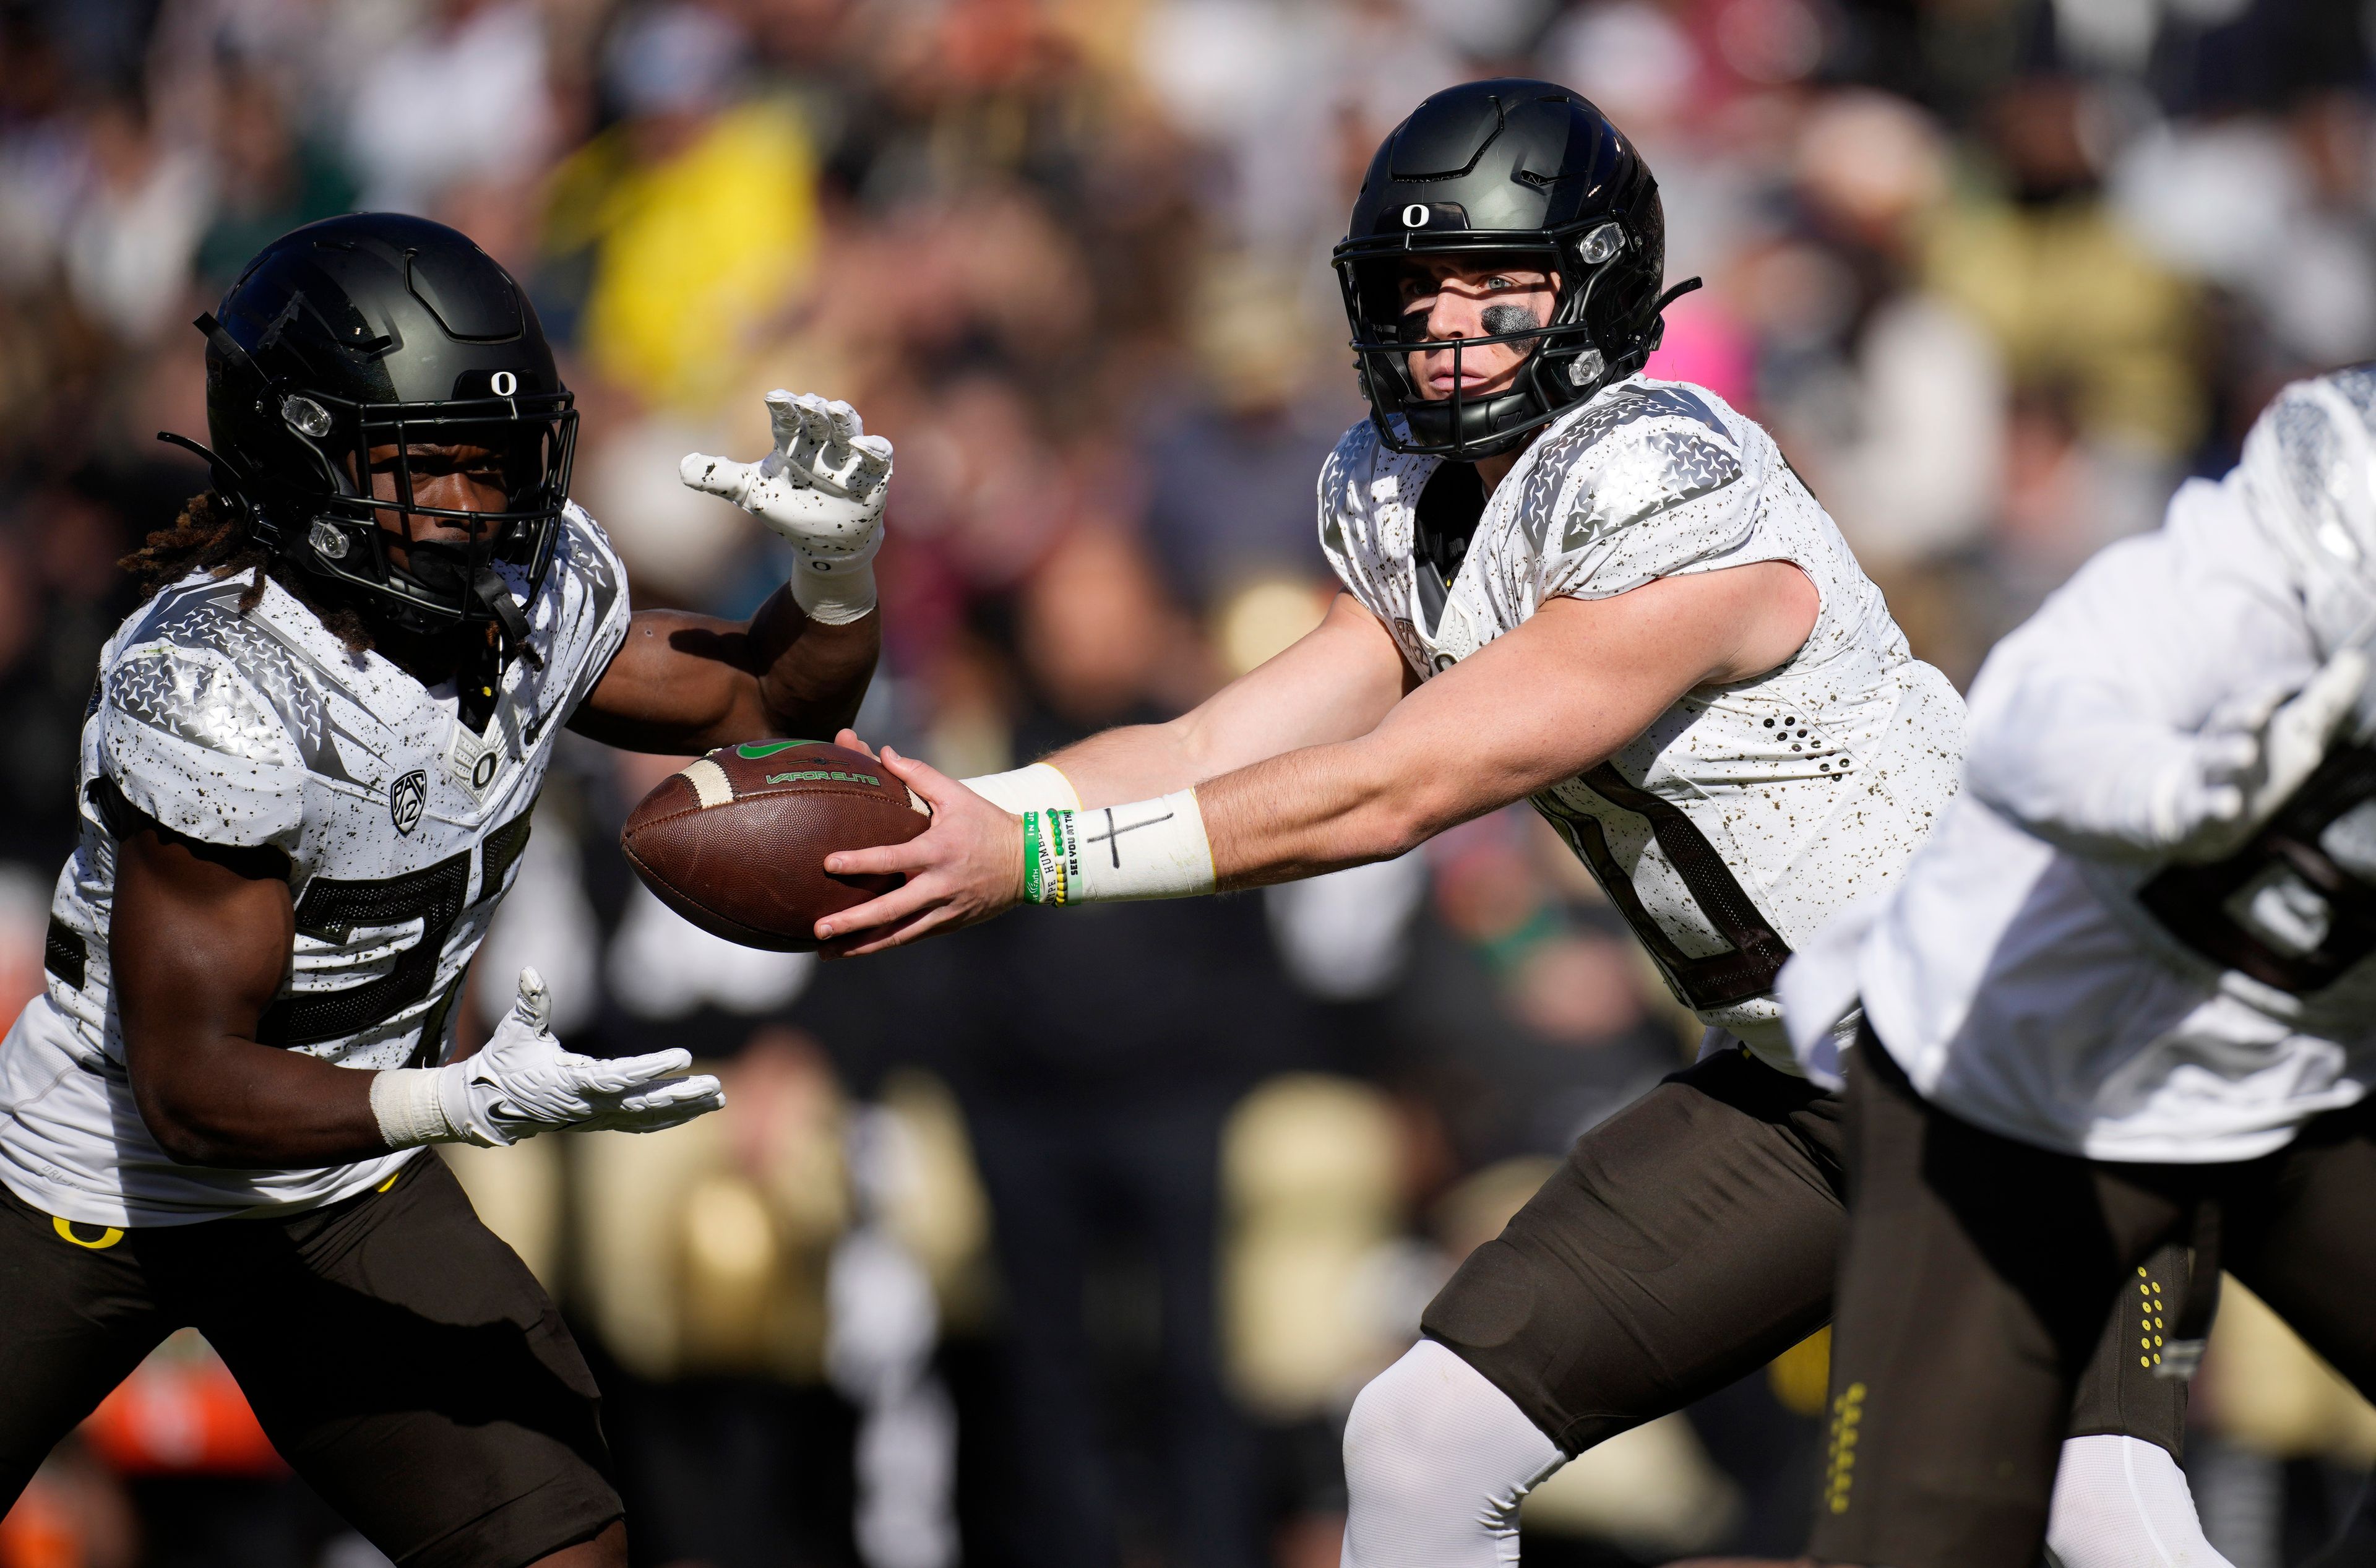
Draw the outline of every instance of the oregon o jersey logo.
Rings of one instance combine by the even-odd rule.
[[[424,808],[426,786],[425,771],[414,770],[395,780],[390,792],[390,809],[393,823],[399,836],[409,836],[418,826]]]

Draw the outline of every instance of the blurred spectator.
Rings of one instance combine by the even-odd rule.
[[[1920,286],[1921,238],[1949,196],[1948,150],[1938,125],[1915,106],[1880,93],[1843,91],[1808,115],[1796,152],[1795,184],[1814,232],[1806,240],[1778,247],[1756,262],[1754,297],[1787,362],[1776,366],[1775,409],[1813,485],[1868,567],[1884,572],[1973,547],[1984,540],[2002,497],[2006,376],[2002,350],[1971,312]]]
[[[505,180],[533,172],[547,162],[552,128],[545,26],[534,6],[501,0],[432,0],[427,24],[374,56],[355,76],[356,89],[347,109],[345,143],[362,188],[362,208],[426,211],[446,190],[467,180]]]
[[[2102,196],[2097,153],[2089,144],[2089,100],[2085,84],[2070,77],[2039,75],[2009,82],[1990,107],[1985,125],[2002,170],[2002,196],[1958,202],[1943,214],[1929,243],[1928,268],[1942,294],[1971,311],[1999,342],[2019,387],[2066,389],[2077,434],[2099,445],[2165,461],[2180,460],[2204,433],[2197,303],[2187,281],[2159,267],[2118,221]]]
[[[590,252],[578,335],[594,367],[646,404],[715,405],[754,323],[782,305],[807,268],[816,239],[814,153],[797,116],[782,106],[761,101],[736,103],[731,92],[747,44],[728,20],[689,4],[636,9],[621,23],[607,51],[604,76],[623,112],[623,121],[576,152],[555,172],[549,243],[556,253]]]
[[[201,151],[165,139],[140,98],[126,94],[103,97],[88,113],[84,133],[89,170],[88,189],[65,231],[63,260],[72,299],[86,315],[118,339],[136,344],[168,326],[181,303],[191,264],[212,209],[215,172]]]
[[[262,72],[230,66],[223,71],[216,113],[215,152],[222,195],[196,257],[198,279],[208,293],[230,287],[249,258],[272,239],[297,226],[355,208],[357,192],[344,167],[315,143],[293,131],[276,83]]]
[[[1315,340],[1285,282],[1241,265],[1219,267],[1206,283],[1190,331],[1197,374],[1192,401],[1154,425],[1142,454],[1146,530],[1173,591],[1208,613],[1220,611],[1228,595],[1263,578],[1316,582],[1327,573],[1313,530],[1315,475],[1335,441],[1358,412],[1342,373],[1330,364],[1333,397],[1317,396]]]

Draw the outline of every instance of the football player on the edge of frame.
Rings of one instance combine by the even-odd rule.
[[[2368,690],[2376,643],[2376,366],[2293,383],[2258,418],[2230,474],[2180,488],[2160,529],[2106,548],[1991,653],[1973,686],[1968,784],[1889,898],[1825,932],[1784,978],[1793,1029],[1816,1071],[1837,1075],[1830,1024],[1861,1000],[1862,1037],[1847,1067],[1859,1196],[1845,1253],[1833,1361],[1835,1451],[1812,1547],[1819,1560],[1903,1568],[2028,1568],[2060,1487],[2050,1431],[2084,1353],[2109,1327],[2130,1362],[2182,1378],[2202,1350],[2223,1269],[2261,1297],[2362,1395],[2376,1396],[2376,716]],[[2192,1248],[2190,1278],[2168,1288],[2140,1267],[2173,1242]],[[2326,1562],[2368,1562],[2369,1498]]]
[[[886,750],[882,760],[935,809],[932,826],[906,845],[828,855],[828,871],[906,873],[903,887],[818,923],[838,953],[866,953],[1033,902],[1054,905],[1247,888],[1397,855],[1454,824],[1529,799],[1592,871],[1706,1032],[1700,1061],[1584,1137],[1500,1238],[1478,1249],[1424,1313],[1422,1340],[1360,1395],[1346,1432],[1349,1568],[1484,1568],[1515,1562],[1518,1502],[1571,1456],[1748,1374],[1827,1321],[1844,1228],[1841,1100],[1799,1073],[1772,989],[1784,959],[1837,909],[1892,883],[1956,790],[1963,707],[1944,677],[1912,658],[1881,596],[1766,434],[1705,389],[1642,374],[1662,328],[1663,217],[1653,177],[1627,139],[1589,102],[1549,82],[1497,79],[1454,88],[1424,101],[1376,153],[1336,258],[1370,418],[1345,434],[1319,479],[1319,539],[1347,591],[1303,641],[1172,723],[1109,731],[1016,772],[960,783]],[[2184,1396],[2107,1346],[2072,1407],[2055,1544],[2068,1568],[2113,1568],[2107,1543],[2147,1530],[2213,1565],[2178,1463]],[[1062,968],[1041,973],[1020,1005],[1064,1007]]]
[[[566,498],[576,417],[527,295],[464,235],[417,218],[366,213],[314,223],[269,244],[206,317],[209,453],[213,485],[125,563],[152,594],[106,644],[80,744],[81,843],[58,878],[46,950],[47,982],[0,1046],[0,1512],[64,1435],[169,1332],[195,1324],[229,1364],[279,1453],[367,1539],[405,1568],[617,1568],[627,1558],[589,1372],[556,1312],[517,1255],[482,1226],[430,1143],[500,1146],[558,1127],[654,1131],[716,1109],[721,1091],[677,1050],[612,1062],[564,1052],[545,1027],[550,999],[532,970],[483,1050],[449,1063],[457,993],[514,873],[561,729],[627,748],[682,754],[759,736],[828,732],[854,716],[880,647],[872,569],[892,454],[843,404],[771,394],[776,451],[755,467],[689,457],[684,481],[746,505],[795,546],[796,576],[745,624],[631,609],[620,564],[598,525]]]

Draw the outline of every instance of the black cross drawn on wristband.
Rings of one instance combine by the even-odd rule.
[[[1120,868],[1119,837],[1123,833],[1172,820],[1176,813],[1167,812],[1158,816],[1124,825],[1116,825],[1112,808],[1103,808],[1107,830],[1102,835],[1093,834],[1087,836],[1084,842],[1092,844],[1102,842],[1108,844],[1113,869]]]

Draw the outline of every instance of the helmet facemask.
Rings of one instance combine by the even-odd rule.
[[[527,624],[495,564],[517,566],[532,600],[551,562],[570,480],[577,416],[569,392],[478,398],[420,404],[357,402],[306,389],[267,392],[305,462],[276,464],[263,509],[273,514],[283,552],[305,570],[354,590],[397,625],[414,634],[433,634],[474,622],[496,622],[513,647],[525,647]],[[420,447],[482,448],[494,457],[505,498],[499,510],[480,510],[425,503]],[[432,527],[461,530],[464,540],[422,537]]]
[[[1604,215],[1527,244],[1498,233],[1447,233],[1421,244],[1415,233],[1339,247],[1336,260],[1360,381],[1383,439],[1395,450],[1467,462],[1508,452],[1568,407],[1636,367],[1655,344],[1602,345],[1590,326],[1595,297],[1630,242],[1620,220]],[[1558,279],[1550,319],[1512,330],[1436,341],[1454,355],[1453,387],[1448,398],[1427,398],[1409,373],[1409,355],[1428,344],[1425,315],[1401,309],[1400,284],[1410,258],[1420,255],[1524,262]],[[1464,356],[1477,349],[1519,343],[1529,348],[1507,387],[1479,396],[1463,390],[1461,373]],[[1487,306],[1481,325],[1491,327],[1494,306]]]

